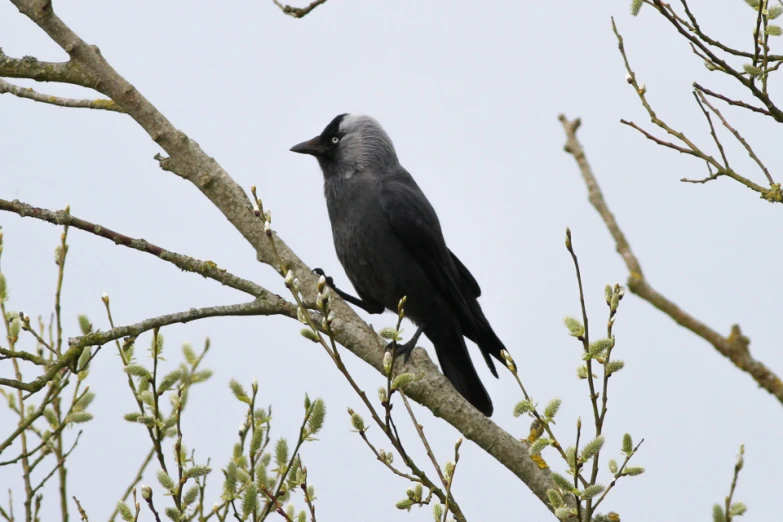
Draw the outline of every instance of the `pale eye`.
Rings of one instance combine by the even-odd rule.
[[[331,140],[333,144],[337,144],[339,142],[339,138],[335,136]]]

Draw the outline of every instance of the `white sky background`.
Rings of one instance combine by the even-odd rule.
[[[627,2],[574,2],[558,7],[546,2],[443,2],[331,0],[301,21],[283,16],[271,1],[215,2],[82,2],[54,2],[59,15],[180,128],[201,144],[243,186],[257,185],[278,232],[309,265],[323,267],[341,286],[350,287],[334,253],[317,162],[288,152],[291,146],[320,132],[335,114],[360,111],[377,117],[393,138],[403,165],[413,174],[438,212],[449,244],[481,282],[483,309],[517,361],[527,387],[541,404],[558,395],[564,401],[555,431],[565,444],[573,440],[577,415],[591,425],[586,383],[575,378],[580,346],[566,334],[561,317],[579,312],[572,262],[563,245],[565,227],[570,225],[582,266],[594,333],[606,321],[603,287],[628,275],[600,218],[590,206],[574,160],[562,151],[564,137],[557,113],[584,118],[580,136],[605,195],[655,288],[722,333],[737,321],[752,340],[751,353],[780,374],[783,368],[779,331],[783,284],[780,280],[780,208],[730,180],[687,186],[678,179],[707,175],[703,163],[654,146],[618,121],[622,117],[646,124],[648,119],[627,82],[608,17],[615,14],[633,65],[659,115],[713,151],[706,124],[690,93],[691,81],[737,93],[729,81],[707,71],[670,26],[648,8],[632,19]],[[780,487],[782,406],[707,344],[631,294],[622,303],[615,330],[626,369],[611,381],[605,459],[618,456],[623,431],[646,440],[634,463],[648,468],[644,476],[621,480],[604,505],[629,520],[707,520],[727,493],[739,443],[747,444],[746,460],[735,498],[749,505],[748,520],[774,520],[780,512],[772,494]],[[173,250],[208,260],[284,294],[283,282],[269,267],[256,263],[253,250],[193,186],[159,169],[152,157],[159,149],[131,118],[117,113],[58,108],[3,95],[0,99],[0,197],[58,209],[70,204],[75,215]],[[274,405],[273,435],[295,438],[305,392],[325,399],[329,411],[320,441],[304,446],[303,457],[318,495],[319,520],[432,520],[429,507],[406,513],[393,508],[408,486],[378,463],[350,427],[346,406],[362,411],[359,400],[319,348],[299,336],[299,323],[283,318],[227,318],[165,328],[169,368],[179,362],[181,342],[213,339],[205,365],[216,372],[209,382],[194,389],[183,423],[186,444],[215,466],[207,505],[219,498],[220,468],[227,462],[244,407],[230,396],[228,379],[260,380],[260,403]],[[78,334],[78,312],[107,329],[100,293],[109,292],[116,320],[123,324],[192,307],[235,302],[244,296],[145,255],[73,229],[64,290],[66,335]],[[135,406],[113,349],[106,348],[93,363],[89,383],[98,396],[91,408],[95,415],[70,461],[70,494],[79,497],[93,520],[105,520],[149,447],[144,429],[121,420]],[[10,309],[49,316],[57,270],[52,257],[61,230],[42,222],[0,213],[5,245],[2,263],[11,291]],[[542,504],[510,472],[471,443],[465,443],[453,490],[469,520],[546,520],[549,516]],[[7,1],[0,3],[0,44],[9,56],[61,61],[66,55]],[[730,44],[750,44],[753,13],[741,0],[691,1],[705,29]],[[471,353],[495,404],[495,422],[522,438],[530,422],[510,415],[521,394],[509,373],[493,380],[475,349]],[[779,130],[761,119],[726,110],[780,181]],[[418,414],[441,461],[449,459],[458,433],[420,408]],[[372,397],[382,382],[381,376],[349,355],[349,368]],[[723,132],[734,165],[763,185],[763,175]],[[0,488],[14,487],[17,513],[22,513],[20,469],[0,468]],[[47,490],[42,519],[54,520],[57,505],[53,480]],[[83,89],[39,84],[41,91],[83,97]],[[17,419],[0,409],[2,433],[9,432]],[[400,414],[408,447],[418,447],[415,435]],[[369,319],[376,329],[394,323],[389,314]],[[551,449],[543,455],[560,472],[564,467]],[[143,337],[137,353],[144,363],[148,336]],[[369,430],[375,443],[389,449],[377,430]],[[156,485],[153,465],[143,482]]]

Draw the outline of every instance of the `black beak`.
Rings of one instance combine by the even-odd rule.
[[[315,156],[318,156],[326,152],[326,148],[320,136],[317,136],[309,140],[298,144],[292,147],[290,151],[302,154],[307,154]]]

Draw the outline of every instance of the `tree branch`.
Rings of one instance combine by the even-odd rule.
[[[577,163],[588,190],[589,201],[598,212],[607,227],[615,242],[617,252],[622,256],[630,273],[627,285],[631,291],[663,312],[680,325],[689,330],[712,345],[718,353],[729,359],[735,366],[746,372],[762,387],[783,403],[783,381],[762,363],[752,357],[748,347],[750,342],[748,338],[743,336],[738,325],[732,326],[730,335],[725,337],[689,314],[650,286],[643,274],[639,261],[633,253],[626,238],[608,207],[591,169],[583,149],[575,134],[581,123],[579,119],[570,121],[563,115],[559,116],[566,135],[565,151],[572,155]]]
[[[295,18],[302,18],[308,14],[314,9],[319,6],[325,3],[328,0],[315,0],[305,7],[300,8],[294,7],[287,5],[282,4],[279,0],[273,0],[274,4],[278,6],[284,14],[291,16]]]
[[[96,82],[88,75],[71,62],[42,62],[31,56],[26,56],[20,59],[11,58],[4,54],[0,48],[0,77],[30,79],[43,82],[51,82],[66,83],[91,88],[95,87]]]
[[[73,227],[112,241],[116,244],[151,254],[156,257],[173,264],[182,270],[199,274],[206,278],[210,278],[224,285],[257,297],[272,296],[270,292],[257,284],[234,275],[218,267],[213,261],[203,261],[170,251],[141,239],[136,239],[114,231],[99,224],[95,224],[74,216],[68,211],[53,211],[32,206],[19,200],[9,201],[0,199],[0,210],[15,213],[22,217],[30,217],[48,222],[56,225]]]
[[[42,0],[11,0],[23,14],[34,22],[68,53],[74,63],[95,81],[95,88],[113,100],[134,119],[170,157],[159,159],[161,167],[191,182],[213,203],[256,250],[258,260],[268,265],[277,267],[270,243],[265,233],[263,220],[257,218],[246,194],[215,160],[204,152],[197,143],[180,131],[102,57],[98,49],[85,43],[53,12],[49,2]],[[406,390],[408,396],[445,420],[495,458],[523,481],[548,508],[546,491],[553,486],[549,469],[540,469],[530,458],[526,446],[472,407],[450,384],[421,348],[412,353],[409,369],[421,377]],[[383,340],[339,298],[333,297],[332,309],[336,315],[332,327],[337,331],[336,340],[383,375]],[[317,278],[306,264],[280,239],[275,238],[276,248],[285,265],[301,282],[302,293],[307,303],[315,303]]]
[[[770,188],[766,188],[741,175],[726,165],[722,164],[712,156],[704,152],[691,140],[685,134],[674,129],[657,116],[647,99],[645,86],[638,83],[635,72],[631,68],[625,49],[623,38],[616,26],[614,19],[612,18],[612,28],[618,42],[618,48],[622,56],[627,73],[627,81],[633,87],[652,122],[685,145],[684,147],[661,139],[646,131],[636,124],[625,120],[620,121],[624,124],[630,126],[640,132],[648,139],[660,145],[694,157],[702,160],[716,169],[718,176],[725,175],[739,182],[754,191],[760,194],[763,199],[772,202],[783,202],[783,198],[779,185],[773,184]]]
[[[117,339],[130,336],[135,337],[147,331],[176,323],[185,323],[204,318],[222,316],[249,316],[281,314],[296,318],[296,308],[277,296],[273,300],[260,297],[250,303],[210,307],[197,309],[193,308],[188,311],[170,314],[148,319],[132,325],[117,327],[105,332],[96,332],[69,339],[70,348],[58,359],[51,364],[45,373],[29,383],[11,379],[0,379],[0,385],[6,386],[32,393],[39,391],[52,379],[56,372],[75,361],[86,346],[100,346]]]
[[[96,109],[124,113],[112,100],[102,99],[88,100],[90,99],[72,99],[43,94],[36,91],[31,88],[26,88],[9,83],[4,80],[0,79],[0,94],[9,93],[21,98],[28,99],[39,102],[63,107]]]

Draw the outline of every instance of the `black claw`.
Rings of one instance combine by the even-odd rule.
[[[328,286],[334,290],[336,290],[332,277],[326,275],[323,269],[319,268],[315,268],[311,271],[317,275],[325,277],[326,283]]]
[[[409,361],[413,350],[416,346],[416,340],[413,339],[403,344],[398,344],[395,352],[397,357],[402,356],[404,364],[407,364]]]

